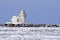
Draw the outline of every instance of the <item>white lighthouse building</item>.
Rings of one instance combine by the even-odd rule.
[[[21,11],[18,16],[13,16],[11,20],[11,22],[6,22],[6,24],[25,24],[26,18],[25,10],[21,10]]]
[[[21,10],[20,14],[19,15],[19,22],[20,24],[24,24],[26,20],[26,17],[25,10]]]

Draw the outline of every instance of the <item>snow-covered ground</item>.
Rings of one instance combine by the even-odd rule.
[[[60,40],[60,27],[0,27],[0,40]]]

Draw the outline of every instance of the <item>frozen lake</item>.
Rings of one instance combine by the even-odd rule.
[[[0,40],[60,40],[60,27],[0,27]]]

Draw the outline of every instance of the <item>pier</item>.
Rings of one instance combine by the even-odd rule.
[[[9,27],[60,27],[60,25],[58,24],[0,24],[0,26],[1,26],[4,27],[2,26]]]

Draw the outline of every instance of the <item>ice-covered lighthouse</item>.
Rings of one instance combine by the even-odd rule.
[[[21,10],[21,12],[19,14],[19,22],[20,24],[24,24],[26,20],[26,17],[25,10]]]
[[[6,22],[6,24],[25,24],[26,18],[25,10],[22,9],[18,16],[13,16],[11,20],[11,22]]]

